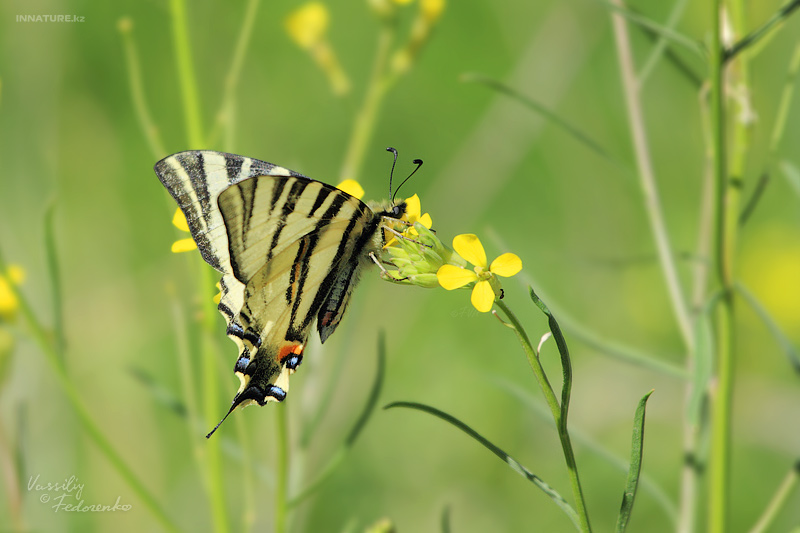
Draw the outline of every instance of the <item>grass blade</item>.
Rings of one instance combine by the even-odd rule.
[[[45,248],[52,295],[54,340],[54,348],[61,365],[65,366],[65,340],[63,316],[63,294],[61,280],[61,275],[56,246],[54,217],[56,204],[54,199],[46,210],[44,223],[45,235]]]
[[[461,76],[461,80],[465,82],[478,83],[482,84],[508,96],[525,106],[543,116],[561,128],[583,145],[607,159],[621,166],[623,165],[618,161],[597,142],[587,134],[542,104],[499,81],[484,75],[477,73],[466,73]]]
[[[580,523],[577,513],[561,495],[540,478],[531,472],[512,457],[470,427],[454,417],[433,407],[418,403],[400,401],[386,405],[384,409],[403,407],[417,410],[428,413],[449,423],[464,432],[489,450],[507,464],[511,469],[531,482],[552,499],[554,503],[564,511],[579,531]]]
[[[615,531],[619,533],[624,532],[627,526],[634,503],[640,477],[642,460],[644,432],[645,412],[646,403],[653,391],[652,389],[640,401],[637,407],[634,418],[634,425],[632,437],[632,443],[630,467],[628,477],[620,511],[617,521]]]
[[[787,160],[783,160],[781,164],[781,168],[786,178],[790,185],[798,196],[800,198],[800,170],[793,164]]]
[[[319,470],[317,477],[296,495],[287,502],[287,507],[290,508],[300,503],[326,481],[344,459],[347,453],[352,447],[363,430],[375,409],[383,384],[385,372],[386,347],[385,342],[385,335],[382,330],[379,335],[378,348],[378,359],[376,373],[367,401],[361,413],[346,438],[325,466]]]
[[[703,49],[697,41],[670,28],[662,25],[649,18],[634,12],[629,9],[612,4],[609,0],[600,0],[604,5],[611,10],[618,13],[630,21],[647,30],[653,32],[674,43],[682,46],[705,61],[706,57]]]
[[[750,533],[762,533],[769,529],[778,513],[783,508],[797,483],[800,478],[800,461],[798,459],[787,474],[779,487],[759,520],[750,531]]]
[[[743,38],[726,51],[724,55],[724,62],[729,61],[739,53],[751,46],[767,35],[773,28],[777,29],[788,17],[792,12],[800,6],[800,0],[792,0],[783,6],[767,21],[761,26]]]
[[[760,303],[753,293],[748,290],[743,284],[737,282],[734,287],[744,299],[751,307],[763,322],[769,331],[781,347],[788,360],[795,372],[800,373],[800,353],[793,345],[789,339],[781,330],[764,306]]]

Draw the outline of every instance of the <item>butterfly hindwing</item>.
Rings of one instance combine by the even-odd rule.
[[[381,225],[387,215],[395,217],[398,211],[376,213],[358,199],[336,188],[275,165],[246,157],[209,151],[192,151],[171,155],[155,165],[156,172],[185,215],[192,235],[204,259],[222,273],[219,309],[227,321],[227,332],[240,350],[234,371],[242,383],[229,412],[239,406],[284,399],[288,388],[288,376],[298,365],[315,319],[322,342],[331,335],[341,321],[360,268],[383,244]]]

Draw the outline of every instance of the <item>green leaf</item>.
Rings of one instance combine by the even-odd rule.
[[[65,363],[65,357],[64,353],[65,345],[65,341],[63,315],[63,293],[62,289],[60,268],[56,246],[55,229],[55,211],[56,203],[54,199],[48,207],[45,213],[44,227],[45,231],[45,248],[52,293],[54,341],[54,348],[63,367]]]
[[[572,370],[569,352],[567,345],[560,327],[558,323],[545,303],[537,296],[532,287],[529,287],[529,294],[532,300],[548,318],[548,324],[561,356],[562,374],[563,378],[561,396],[562,394],[561,409],[562,423],[565,430],[572,385]]]
[[[345,439],[325,466],[318,470],[318,474],[314,480],[287,502],[287,507],[291,508],[301,502],[323,484],[343,461],[347,453],[352,447],[363,430],[375,409],[384,382],[386,353],[385,335],[382,330],[379,334],[377,364],[376,374],[366,403],[361,413]]]
[[[701,45],[693,39],[670,28],[660,24],[647,17],[634,12],[629,9],[612,4],[609,0],[601,0],[602,3],[611,10],[618,13],[634,23],[645,29],[653,32],[676,44],[679,44],[705,61],[706,55]]]
[[[635,412],[632,439],[631,459],[626,486],[623,496],[622,502],[616,525],[615,531],[619,533],[625,531],[632,511],[638,486],[641,469],[643,449],[645,411],[646,403],[653,391],[651,389],[640,401]]]
[[[795,372],[800,373],[800,354],[786,335],[782,331],[766,309],[758,300],[753,293],[748,290],[743,284],[738,282],[734,285],[737,291],[751,307],[764,323],[768,330],[779,344],[788,360]]]
[[[450,516],[450,506],[448,505],[443,508],[441,518],[441,533],[451,533]]]
[[[783,160],[780,165],[784,175],[796,194],[800,197],[800,171],[797,167],[787,160]]]
[[[383,409],[389,409],[399,407],[414,409],[433,415],[449,423],[462,431],[477,441],[506,463],[512,470],[530,481],[552,499],[555,504],[560,507],[573,523],[576,529],[580,530],[580,522],[576,512],[558,492],[504,451],[461,421],[450,415],[433,407],[418,403],[400,401],[386,405]]]
[[[182,418],[186,418],[188,414],[187,409],[183,401],[174,394],[171,390],[160,383],[151,375],[143,369],[135,367],[131,367],[129,371],[132,376],[143,385],[152,396],[156,402],[164,406]]]
[[[478,73],[466,73],[461,76],[461,80],[465,82],[479,83],[505,94],[523,105],[545,117],[588,148],[618,165],[622,166],[621,162],[617,160],[596,141],[587,134],[542,104],[497,80]]]

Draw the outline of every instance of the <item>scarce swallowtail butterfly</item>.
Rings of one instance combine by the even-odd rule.
[[[344,191],[273,164],[243,156],[211,151],[186,151],[166,157],[155,165],[155,172],[181,209],[204,260],[222,274],[219,310],[227,322],[227,334],[237,344],[239,354],[233,370],[242,383],[225,418],[238,407],[284,400],[287,394],[289,377],[301,363],[305,346],[315,321],[322,343],[332,334],[340,323],[361,268],[375,259],[387,239],[386,232],[405,229],[406,202],[398,201],[386,206],[368,205]]]

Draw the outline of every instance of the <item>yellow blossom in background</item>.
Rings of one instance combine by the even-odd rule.
[[[438,22],[445,8],[445,0],[420,0],[418,14],[412,25],[408,41],[404,47],[396,51],[392,59],[392,70],[397,74],[405,74],[411,67],[418,57],[423,47],[431,37],[434,27]]]
[[[485,251],[478,237],[473,234],[463,234],[455,237],[453,241],[453,248],[461,257],[474,266],[473,271],[450,264],[446,264],[439,268],[437,275],[438,280],[441,286],[448,290],[460,288],[470,283],[475,282],[471,297],[472,304],[479,312],[487,312],[491,310],[495,297],[495,290],[492,285],[495,276],[509,277],[518,273],[522,268],[521,258],[512,253],[505,253],[498,257],[488,267]]]
[[[18,286],[24,282],[25,278],[25,272],[19,265],[9,265],[6,274],[0,273],[0,320],[10,320],[14,318],[19,307],[19,302],[15,294],[11,289],[11,285]]]
[[[325,5],[319,2],[310,2],[297,9],[288,16],[285,23],[286,29],[290,36],[301,48],[310,49],[324,40],[329,23],[329,13]]]
[[[422,17],[430,23],[437,22],[445,8],[445,0],[420,0],[420,10]]]
[[[363,188],[356,180],[350,179],[346,179],[339,183],[337,186],[338,189],[343,191],[358,199],[362,198],[365,192]]]
[[[195,241],[191,238],[184,238],[176,241],[172,244],[171,251],[174,253],[180,253],[193,250],[197,248]],[[190,231],[185,217],[182,211],[178,207],[173,217],[172,224],[180,230],[187,233]]]
[[[334,94],[341,95],[346,94],[350,88],[350,82],[340,65],[327,38],[327,32],[330,21],[330,15],[327,7],[322,2],[308,2],[294,11],[285,19],[285,28],[290,38],[299,46],[310,54],[315,62],[327,76]]]

